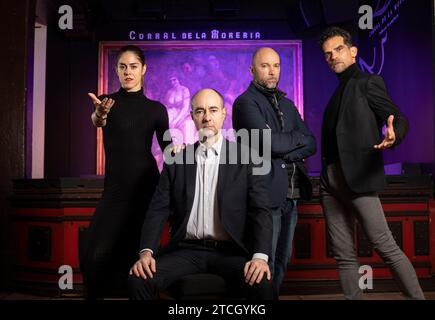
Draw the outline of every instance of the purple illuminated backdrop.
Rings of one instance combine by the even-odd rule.
[[[299,111],[303,117],[303,103],[301,45],[301,41],[288,40],[284,41],[194,41],[172,42],[102,42],[100,46],[100,71],[99,94],[118,91],[119,83],[114,68],[116,61],[116,52],[122,46],[128,44],[135,44],[142,48],[145,53],[147,66],[144,89],[148,98],[162,102],[167,107],[170,123],[170,128],[175,128],[181,131],[183,135],[183,141],[176,142],[193,143],[196,139],[194,125],[190,117],[190,97],[199,89],[209,87],[218,90],[224,97],[227,110],[227,117],[224,124],[225,129],[232,129],[232,105],[236,97],[242,93],[248,87],[252,77],[249,71],[252,55],[256,48],[267,46],[275,48],[281,56],[281,79],[279,86],[298,107]],[[97,158],[97,173],[103,173],[104,163],[100,131],[98,135]],[[162,155],[154,138],[153,153],[161,167]]]

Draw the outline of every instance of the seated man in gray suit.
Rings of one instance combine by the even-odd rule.
[[[271,253],[272,231],[272,221],[264,176],[255,174],[255,168],[251,161],[242,161],[242,152],[250,152],[240,145],[226,140],[220,132],[226,115],[222,95],[213,89],[204,89],[193,95],[191,103],[191,115],[200,136],[200,142],[188,146],[181,152],[176,155],[180,161],[170,164],[165,163],[157,188],[148,210],[142,231],[140,258],[130,269],[129,286],[131,299],[152,299],[158,296],[159,291],[164,290],[178,279],[186,275],[198,273],[214,273],[223,277],[230,284],[244,291],[241,293],[249,299],[276,299],[268,265],[268,258]],[[169,215],[171,220],[171,238],[167,246],[159,250],[160,237]]]

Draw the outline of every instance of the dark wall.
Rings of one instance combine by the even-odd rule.
[[[0,12],[4,13],[0,22],[0,39],[2,39],[2,48],[0,52],[0,61],[2,61],[4,71],[0,79],[0,95],[1,99],[0,108],[0,227],[0,289],[10,286],[11,279],[8,271],[13,263],[15,250],[11,247],[12,231],[9,217],[12,211],[8,198],[13,192],[12,179],[25,178],[25,165],[26,151],[25,147],[26,131],[25,125],[26,115],[26,90],[29,66],[27,58],[32,46],[34,34],[34,23],[35,1],[27,1],[10,2],[4,1],[0,2]]]
[[[314,134],[317,140],[317,153],[306,161],[309,170],[312,175],[316,175],[320,173],[321,169],[321,136],[322,116],[331,95],[334,91],[337,85],[337,78],[334,73],[330,70],[325,61],[323,54],[318,45],[317,35],[306,36],[303,42],[304,100],[304,109],[305,121]]]
[[[92,111],[92,104],[87,96],[87,92],[97,92],[98,66],[98,43],[87,38],[81,39],[68,39],[55,28],[49,28],[48,37],[47,60],[46,107],[45,164],[45,177],[54,177],[89,175],[95,174],[96,150],[96,131],[90,120],[90,115]]]
[[[434,128],[434,88],[432,67],[433,63],[431,24],[432,20],[431,14],[432,1],[407,1],[395,1],[391,3],[402,3],[399,7],[390,6],[391,14],[390,18],[397,15],[397,18],[382,36],[367,37],[368,31],[360,32],[360,45],[362,49],[359,55],[369,62],[373,61],[375,49],[377,54],[377,61],[380,62],[380,40],[386,34],[384,47],[385,53],[384,65],[379,74],[384,77],[389,93],[404,114],[408,117],[410,125],[408,135],[401,145],[394,149],[384,152],[385,163],[403,162],[418,163],[434,163],[435,144],[433,132]],[[375,71],[379,71],[379,63],[375,63]]]
[[[55,27],[49,31],[47,64],[47,83],[46,156],[45,171],[47,177],[91,175],[95,173],[96,145],[96,132],[89,119],[92,108],[86,93],[97,90],[98,70],[98,40],[127,40],[128,31],[134,29],[156,31],[207,31],[217,28],[223,31],[244,30],[259,30],[262,34],[262,39],[303,39],[303,75],[305,120],[317,137],[319,152],[307,161],[309,169],[314,175],[320,171],[320,131],[323,111],[337,84],[337,79],[327,66],[317,44],[317,39],[320,28],[305,32],[294,33],[288,20],[237,20],[215,19],[210,21],[205,20],[181,21],[137,21],[123,22],[107,20],[98,20],[92,34],[81,38],[68,38]],[[403,144],[394,150],[385,152],[386,163],[403,162],[423,162],[433,164],[435,157],[434,137],[433,88],[432,64],[430,0],[418,1],[406,0],[400,11],[400,17],[391,28],[385,52],[386,56],[385,64],[381,74],[385,79],[391,96],[410,120],[410,132]],[[361,56],[367,57],[367,51],[372,50],[372,44],[364,39],[364,35],[361,31],[355,38],[361,38],[360,45]],[[422,140],[425,146],[421,147]]]

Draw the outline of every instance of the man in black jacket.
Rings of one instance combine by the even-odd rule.
[[[251,161],[243,161],[244,152],[250,152],[247,148],[223,138],[221,130],[226,114],[221,94],[212,89],[203,89],[193,96],[191,115],[196,127],[199,131],[200,141],[193,145],[189,145],[181,152],[177,154],[172,164],[165,163],[164,168],[143,225],[140,258],[131,269],[129,278],[130,298],[135,299],[151,299],[156,297],[158,292],[167,288],[175,281],[185,275],[208,272],[218,274],[225,278],[230,285],[243,289],[247,299],[276,299],[268,263],[268,259],[271,254],[272,230],[272,219],[268,206],[269,202],[264,176],[253,174],[253,166]],[[171,238],[167,246],[158,252],[162,230],[169,216],[171,221]]]
[[[320,39],[320,45],[330,68],[338,75],[339,85],[328,103],[324,115],[322,129],[322,156],[321,199],[334,255],[339,267],[341,285],[346,299],[362,299],[362,291],[359,285],[359,265],[354,247],[354,238],[355,218],[360,223],[370,242],[384,261],[391,269],[406,296],[413,299],[424,299],[415,271],[407,258],[397,245],[388,227],[380,200],[377,193],[385,187],[384,165],[381,150],[393,147],[402,141],[408,129],[408,121],[387,94],[384,82],[380,76],[364,73],[356,65],[357,48],[353,46],[350,34],[341,28],[332,27],[325,30]],[[385,136],[382,141],[381,128],[387,122]]]
[[[235,100],[233,107],[233,126],[235,130],[245,129],[255,132],[254,128],[262,131],[271,130],[271,143],[270,147],[271,155],[262,154],[262,148],[264,141],[260,132],[260,146],[258,150],[265,159],[271,158],[271,169],[267,177],[270,197],[273,222],[273,231],[272,254],[269,260],[275,287],[278,292],[284,278],[291,255],[293,237],[297,219],[296,199],[301,198],[307,199],[311,197],[312,189],[303,160],[316,152],[316,143],[313,135],[304,123],[292,101],[284,97],[285,93],[277,88],[280,77],[280,58],[277,52],[271,48],[260,48],[254,53],[250,70],[253,76],[253,80],[247,90]]]

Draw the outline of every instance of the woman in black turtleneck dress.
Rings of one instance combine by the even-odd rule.
[[[156,101],[150,100],[144,96],[142,87],[146,66],[143,53],[137,46],[125,46],[118,52],[116,70],[121,86],[118,92],[96,98],[95,94],[89,94],[96,108],[91,118],[95,126],[102,127],[106,160],[105,171],[104,190],[90,225],[86,243],[86,249],[81,258],[81,267],[83,272],[87,298],[91,299],[119,293],[124,290],[129,269],[137,259],[141,230],[146,211],[158,181],[159,173],[156,162],[151,152],[152,139],[155,131],[162,152],[171,141],[163,141],[164,132],[168,129],[168,117],[165,106]]]

